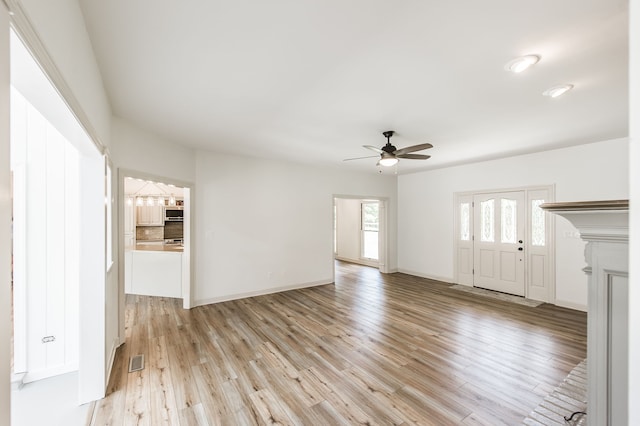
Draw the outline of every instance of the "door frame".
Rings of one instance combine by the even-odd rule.
[[[362,263],[367,264],[371,264],[379,268],[380,256],[380,213],[382,204],[379,200],[371,199],[363,199],[359,201],[360,208],[359,215],[359,259]],[[364,257],[364,250],[365,242],[363,226],[363,204],[377,204],[379,209],[378,218],[378,259],[371,258]]]
[[[555,270],[555,246],[556,242],[555,223],[555,216],[545,213],[546,249],[547,267],[544,276],[545,281],[548,285],[542,287],[532,285],[532,280],[530,268],[531,246],[531,240],[528,235],[531,228],[531,217],[528,207],[533,199],[537,199],[541,193],[545,194],[545,202],[555,202],[555,185],[539,185],[537,186],[514,187],[458,192],[454,193],[453,202],[453,212],[454,228],[453,236],[454,283],[469,286],[468,283],[461,282],[458,265],[459,259],[458,253],[460,246],[460,228],[459,203],[465,198],[471,198],[475,195],[520,191],[524,191],[526,207],[524,213],[527,238],[525,238],[525,293],[524,297],[549,303],[555,304],[556,275]],[[473,221],[473,209],[472,207],[471,221]]]
[[[0,280],[5,284],[0,287],[0,340],[4,343],[0,348],[0,398],[0,424],[11,424],[11,390],[9,385],[10,379],[10,346],[3,342],[9,342],[13,325],[11,319],[11,288],[8,284],[11,280],[11,258],[12,254],[11,239],[11,200],[9,196],[12,187],[10,176],[10,65],[9,31],[10,27],[8,9],[3,2],[0,6],[0,160],[0,190],[5,195],[0,198],[0,260]]]
[[[194,272],[195,244],[192,231],[195,207],[194,193],[195,184],[171,178],[123,168],[118,168],[118,253],[119,311],[121,344],[124,343],[124,325],[125,303],[124,270],[125,266],[124,257],[124,223],[125,195],[124,186],[125,178],[129,177],[175,185],[187,189],[184,194],[185,210],[186,214],[183,221],[185,240],[183,256],[183,265],[189,265],[188,268],[183,268],[183,284],[182,289],[183,309],[190,309],[192,305],[192,293]]]
[[[388,197],[346,195],[334,194],[331,200],[332,207],[331,211],[332,215],[331,225],[332,223],[331,236],[332,236],[331,253],[333,275],[335,279],[335,264],[336,254],[334,251],[334,245],[335,243],[333,225],[334,223],[333,216],[335,209],[335,199],[346,199],[362,201],[369,200],[374,201],[378,201],[380,210],[379,213],[378,256],[377,268],[383,273],[390,273],[388,258],[388,215],[389,201]],[[336,227],[339,226],[336,222]]]

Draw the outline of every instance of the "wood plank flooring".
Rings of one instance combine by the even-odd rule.
[[[586,314],[546,304],[533,308],[452,290],[446,284],[402,274],[381,275],[376,269],[345,263],[336,263],[336,285],[327,285],[181,310],[181,300],[128,295],[126,311],[126,343],[118,350],[106,398],[96,403],[91,425],[386,425],[518,425],[586,356]],[[145,370],[128,374],[129,356],[145,354]]]

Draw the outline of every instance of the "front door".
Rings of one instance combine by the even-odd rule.
[[[525,295],[524,241],[525,229],[525,217],[524,213],[525,197],[524,191],[479,194],[473,195],[474,227],[474,257],[474,286],[521,296]]]

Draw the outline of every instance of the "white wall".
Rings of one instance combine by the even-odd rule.
[[[619,139],[574,147],[405,175],[398,177],[398,270],[451,282],[454,278],[453,251],[454,214],[453,209],[454,193],[459,192],[555,184],[557,201],[568,201],[610,199],[624,199],[628,197],[628,139]],[[573,226],[562,217],[556,220],[556,304],[586,310],[587,291],[586,278],[580,269],[585,266],[583,254],[583,243],[575,233]]]
[[[9,18],[4,3],[0,2],[0,284],[0,337],[0,425],[9,425],[11,417],[10,412],[10,363],[11,315],[11,288],[8,284],[11,279],[11,203],[10,161],[9,108],[10,92],[9,87],[10,81]]]
[[[282,162],[202,152],[198,152],[196,162],[196,275],[195,304],[201,304],[255,294],[267,293],[281,289],[333,282],[333,195],[351,195],[364,197],[388,197],[390,206],[388,215],[389,233],[390,268],[395,269],[396,247],[396,176],[348,173],[334,170]]]
[[[640,262],[636,261],[640,258],[640,194],[640,0],[630,0],[630,22],[629,26],[630,36],[630,68],[629,72],[630,86],[630,109],[629,113],[631,148],[630,159],[631,204],[630,227],[630,253],[629,318],[629,388],[628,405],[629,409],[628,420],[630,425],[640,425],[640,413],[637,409],[637,403],[640,399],[640,363],[636,362],[640,359]]]
[[[114,116],[112,122],[112,157],[116,167],[125,169],[134,170],[153,175],[169,177],[180,181],[195,182],[195,150],[164,139],[150,132],[144,130],[120,118]]]
[[[338,198],[335,200],[337,223],[336,227],[337,233],[337,251],[336,255],[339,259],[356,262],[360,262],[360,199],[346,199]]]
[[[197,151],[169,141],[120,118],[114,117],[112,131],[113,159],[116,167],[155,176],[161,176],[192,184],[195,189],[193,197],[195,245],[192,254],[196,271],[192,288],[194,305],[229,299],[333,280],[333,195],[347,195],[361,197],[387,197],[390,201],[388,216],[390,270],[395,269],[396,249],[396,177],[376,174],[345,173],[283,162]]]
[[[101,142],[106,146],[110,146],[111,111],[100,73],[87,32],[81,9],[77,0],[62,0],[52,1],[30,0],[21,0],[20,2],[31,24],[36,31],[46,50],[86,115]]]

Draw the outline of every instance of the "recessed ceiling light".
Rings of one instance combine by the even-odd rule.
[[[555,98],[565,93],[573,88],[574,86],[570,84],[563,84],[565,85],[560,85],[554,86],[550,88],[543,92],[543,95]]]
[[[519,73],[525,70],[531,66],[537,63],[541,58],[537,55],[528,55],[520,57],[514,59],[505,65],[505,70],[510,71],[515,73]]]

